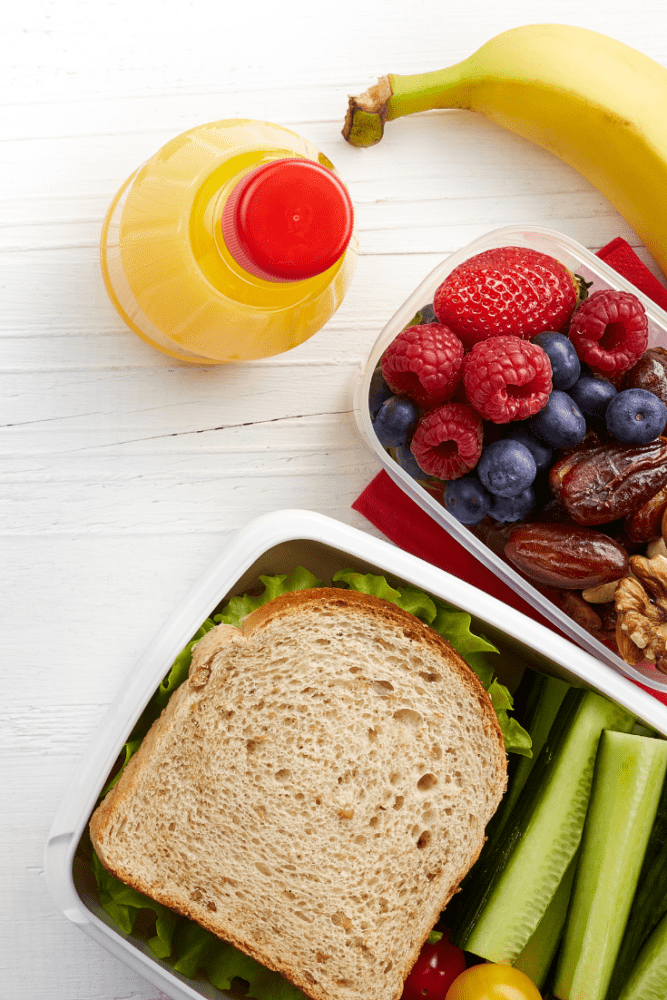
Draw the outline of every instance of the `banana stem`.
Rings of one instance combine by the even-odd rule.
[[[350,144],[361,148],[373,145],[380,141],[384,132],[384,124],[388,117],[387,104],[393,93],[390,77],[384,76],[379,79],[377,83],[358,96],[350,96],[342,133],[344,137]]]
[[[359,147],[366,147],[376,144],[383,138],[385,122],[409,114],[440,108],[464,108],[469,106],[465,85],[467,60],[454,66],[430,72],[408,75],[389,74],[380,78],[377,83],[362,94],[350,98],[342,134],[350,144]]]

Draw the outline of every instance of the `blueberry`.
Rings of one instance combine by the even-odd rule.
[[[516,496],[528,488],[534,481],[537,470],[535,459],[528,448],[522,443],[509,439],[500,439],[489,444],[483,451],[476,468],[477,473],[482,484],[489,492],[497,496],[508,497]]]
[[[446,510],[462,523],[467,524],[476,524],[484,518],[489,510],[492,498],[482,485],[477,476],[471,474],[448,482],[445,487],[444,494],[444,505]]]
[[[553,449],[549,446],[537,438],[526,425],[522,422],[517,424],[510,424],[507,429],[505,434],[505,438],[517,441],[523,444],[528,448],[536,462],[537,473],[547,470],[551,467],[553,460]]]
[[[372,422],[377,437],[381,445],[386,448],[397,447],[405,442],[410,438],[418,420],[419,412],[414,403],[408,397],[391,395],[381,406]]]
[[[667,422],[667,407],[653,392],[639,388],[631,388],[619,392],[608,405],[605,414],[605,421],[609,433],[622,443],[638,445],[645,444],[657,438],[663,431]]]
[[[394,457],[398,465],[413,478],[419,480],[427,479],[427,474],[421,469],[410,449],[409,443],[407,442],[395,448]]]
[[[494,497],[489,512],[490,516],[497,521],[502,523],[523,520],[529,516],[536,503],[536,496],[532,485],[515,497]]]
[[[420,317],[420,323],[423,324],[437,323],[438,322],[432,302],[419,309]]]
[[[553,390],[549,397],[546,406],[528,421],[529,428],[543,441],[555,448],[566,448],[571,447],[579,443],[585,435],[587,430],[585,417],[570,395],[560,390]]]
[[[574,346],[566,335],[548,331],[539,334],[531,341],[542,348],[548,356],[551,363],[553,388],[561,390],[569,389],[579,378],[581,370],[581,365]]]
[[[381,368],[377,368],[373,373],[370,383],[369,390],[369,409],[371,418],[375,417],[383,402],[393,393],[384,379]]]
[[[607,380],[588,373],[583,373],[570,390],[571,396],[584,414],[592,417],[603,418],[609,402],[617,395],[617,390],[613,384]]]

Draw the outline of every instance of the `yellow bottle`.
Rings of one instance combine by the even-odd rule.
[[[237,118],[206,124],[185,132],[163,147],[125,182],[109,208],[102,232],[101,263],[108,294],[122,318],[140,337],[163,352],[183,360],[208,364],[260,358],[280,353],[305,341],[324,325],[339,306],[349,286],[356,265],[357,247],[350,197],[329,160],[309,142],[281,126]]]

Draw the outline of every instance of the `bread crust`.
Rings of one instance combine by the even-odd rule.
[[[194,718],[200,700],[206,697],[210,672],[222,669],[226,654],[234,648],[258,642],[278,627],[295,627],[310,611],[325,612],[335,617],[339,613],[358,621],[361,628],[371,623],[390,633],[400,633],[411,648],[430,651],[444,662],[477,707],[487,742],[490,760],[487,793],[494,811],[506,787],[506,757],[502,732],[489,697],[479,679],[449,643],[414,616],[388,602],[370,595],[334,588],[316,588],[282,595],[248,615],[239,629],[224,625],[212,630],[195,647],[188,680],[174,694],[159,719],[155,722],[118,782],[95,811],[90,823],[91,840],[102,864],[119,879],[191,919],[246,953],[268,968],[280,973],[313,1000],[334,1000],[331,988],[312,981],[303,974],[298,954],[267,954],[267,950],[220,920],[220,916],[168,891],[156,881],[133,871],[131,866],[124,865],[107,846],[110,829],[121,813],[129,812],[145,773],[156,756],[163,755],[175,721],[184,717]],[[425,929],[400,959],[398,983],[385,1000],[398,1000],[404,980],[418,956],[428,932],[478,856],[484,841],[483,828],[472,856],[463,862],[439,895],[432,895],[420,916],[426,912]],[[340,997],[355,997],[355,993],[343,988]]]

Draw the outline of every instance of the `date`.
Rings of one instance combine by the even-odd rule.
[[[549,475],[549,484],[552,492],[574,522],[586,526],[604,524],[627,517],[645,504],[667,485],[667,439],[659,438],[645,445],[633,446],[610,442],[589,448],[575,450],[555,463]]]
[[[667,508],[667,486],[665,486],[631,514],[626,517],[623,527],[628,539],[634,543],[646,543],[661,535],[661,526],[664,512]]]
[[[511,531],[504,552],[507,559],[530,579],[539,584],[565,590],[581,590],[617,580],[628,573],[629,562],[626,550],[616,541],[603,533],[587,527],[555,523],[528,523],[517,526]]]
[[[596,609],[591,606],[576,589],[569,590],[552,590],[551,599],[561,610],[587,631],[591,633],[599,632],[602,627],[602,620]]]
[[[541,588],[543,594],[562,611],[595,638],[614,652],[618,652],[615,638],[616,624],[616,617],[615,606],[613,602],[591,606],[578,591],[550,588]]]
[[[667,406],[667,351],[659,346],[648,349],[630,370],[626,374],[623,384],[623,388],[641,388],[652,392]]]

